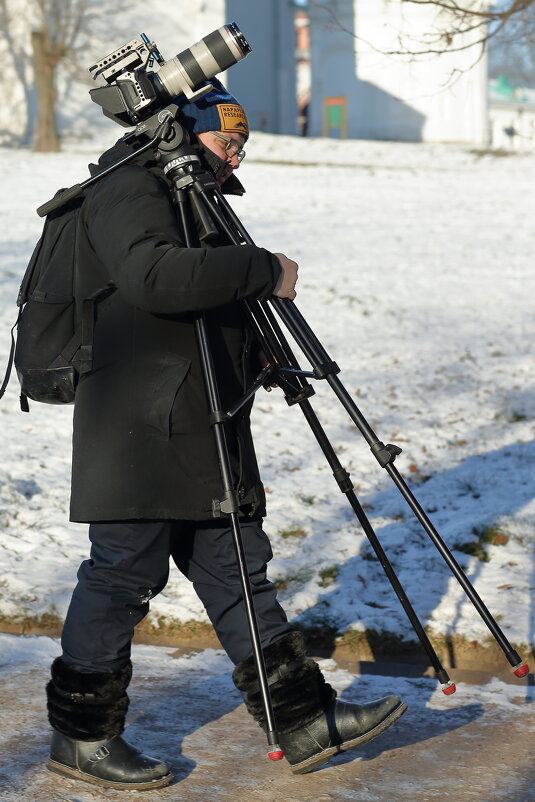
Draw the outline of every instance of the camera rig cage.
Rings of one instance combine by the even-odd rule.
[[[192,102],[213,89],[210,80],[242,59],[251,52],[251,47],[235,22],[220,27],[167,62],[164,60],[156,44],[142,32],[139,39],[134,39],[114,51],[90,67],[89,72],[94,80],[103,79],[107,85],[90,90],[91,99],[103,108],[103,114],[126,128],[137,124],[176,98],[184,96]],[[151,70],[155,62],[159,66],[157,71]]]

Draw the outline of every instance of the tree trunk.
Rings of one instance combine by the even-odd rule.
[[[60,151],[55,111],[56,103],[56,67],[60,60],[55,51],[54,46],[44,30],[32,31],[31,38],[33,54],[34,75],[37,99],[37,120],[34,150],[42,152]]]

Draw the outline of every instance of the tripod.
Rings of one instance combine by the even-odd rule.
[[[244,602],[267,724],[268,756],[274,761],[284,756],[277,742],[277,733],[241,536],[239,518],[239,501],[233,479],[225,435],[225,425],[260,388],[277,384],[283,391],[287,404],[300,407],[330,467],[340,490],[345,495],[383,568],[429,659],[445,694],[450,695],[455,689],[401,585],[356,495],[349,475],[340,462],[309,401],[314,391],[307,379],[326,380],[367,442],[379,465],[387,471],[498,643],[518,677],[526,676],[529,669],[512,647],[394,465],[401,448],[380,441],[338,378],[339,368],[327,353],[291,300],[273,298],[269,301],[241,301],[249,325],[255,334],[267,358],[268,364],[230,410],[222,410],[205,318],[201,313],[194,324],[220,468],[222,489],[220,509],[229,517],[239,569]],[[88,185],[145,150],[152,149],[172,188],[171,192],[187,247],[197,247],[199,242],[222,236],[232,245],[255,244],[225,199],[213,175],[203,167],[197,151],[184,142],[184,132],[177,120],[178,106],[170,106],[141,125],[141,132],[152,137],[131,155],[121,160],[82,184],[78,184],[38,210],[40,214],[45,214],[81,192]],[[279,318],[310,363],[311,370],[302,370],[277,319]],[[199,235],[193,223],[193,215],[202,228]]]

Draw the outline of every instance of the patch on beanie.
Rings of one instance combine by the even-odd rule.
[[[240,105],[230,104],[217,104],[216,107],[220,121],[219,131],[240,133],[247,137],[249,134],[249,130],[247,118],[243,109]]]

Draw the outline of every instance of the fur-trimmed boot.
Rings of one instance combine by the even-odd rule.
[[[358,746],[377,736],[395,722],[408,708],[397,696],[392,695],[361,705],[336,701],[336,693],[326,681],[316,662],[308,658],[304,637],[296,630],[263,650],[274,715],[280,744],[294,774],[305,773],[324,763],[335,754]],[[233,678],[236,687],[244,692],[247,709],[265,731],[267,727],[254,660],[252,656],[235,667]]]
[[[174,778],[165,763],[145,755],[130,745],[121,737],[129,701],[126,691],[131,677],[132,669],[130,663],[115,673],[94,672],[88,673],[77,670],[58,658],[52,663],[51,672],[52,678],[46,688],[49,720],[54,730],[50,756],[47,766],[50,770],[68,777],[112,788],[142,790],[166,786]]]

